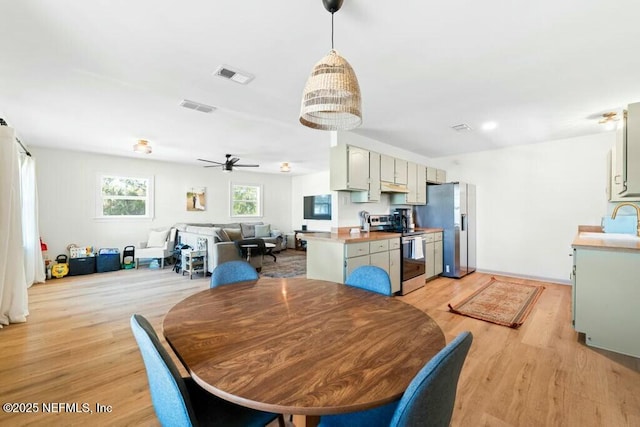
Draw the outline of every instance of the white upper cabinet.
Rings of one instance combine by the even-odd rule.
[[[333,191],[347,190],[352,191],[369,191],[369,151],[361,148],[345,145],[339,145],[331,148],[330,183],[330,189]]]
[[[405,186],[408,182],[408,162],[405,160],[395,158],[395,183],[400,185],[404,184]]]
[[[444,170],[431,167],[427,167],[426,174],[426,182],[436,184],[441,184],[446,182],[446,171]]]
[[[399,204],[422,205],[426,204],[426,167],[412,162],[407,162],[407,182],[406,187],[408,191],[407,193],[396,193],[392,194],[391,199],[392,204]]]
[[[392,157],[384,154],[380,156],[380,181],[395,183],[395,159]]]
[[[369,152],[369,160],[368,191],[351,191],[351,201],[355,203],[370,202],[375,202],[380,201],[381,192],[380,181],[380,154],[375,152]]]
[[[437,169],[432,167],[427,167],[426,170],[426,181],[430,183],[437,183]]]
[[[423,205],[427,203],[426,182],[426,166],[417,164],[416,173],[416,204]]]
[[[382,154],[380,164],[381,164],[380,173],[381,171],[380,180],[382,181],[400,185],[407,185],[407,172],[408,170],[407,166],[408,162],[405,160],[396,158]]]
[[[623,112],[623,120],[619,125],[616,134],[616,142],[611,154],[611,182],[610,186],[611,190],[609,195],[611,201],[634,200],[640,196],[640,103],[629,104],[627,111]]]

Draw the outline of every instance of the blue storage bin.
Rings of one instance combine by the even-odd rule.
[[[117,248],[103,248],[99,250],[96,262],[96,269],[98,273],[102,272],[115,271],[121,268],[120,254]]]

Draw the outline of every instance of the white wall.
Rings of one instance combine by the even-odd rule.
[[[129,158],[29,147],[37,163],[37,182],[39,194],[40,230],[42,238],[49,245],[49,256],[54,259],[57,254],[66,253],[66,246],[71,243],[85,246],[122,248],[126,245],[135,245],[147,239],[149,229],[167,226],[182,222],[217,223],[251,221],[263,221],[286,232],[291,222],[291,177],[287,175],[246,172],[235,170],[231,173],[224,173],[218,169],[155,161],[148,158]],[[151,220],[95,220],[96,173],[111,173],[120,175],[143,176],[153,175],[155,179],[155,218]],[[229,218],[229,192],[230,182],[258,184],[263,184],[263,217],[258,219],[247,219]],[[206,212],[186,211],[186,190],[192,187],[206,187]]]
[[[589,136],[435,159],[437,166],[447,170],[448,181],[473,182],[477,187],[477,264],[479,270],[505,273],[567,283],[572,265],[571,243],[577,232],[578,225],[600,225],[601,217],[607,214],[606,185],[606,155],[616,139],[613,131]]]
[[[308,230],[317,231],[330,231],[333,223],[336,217],[335,213],[335,207],[337,203],[336,192],[329,191],[329,170],[324,172],[292,177],[291,192],[291,216],[292,220],[289,231],[300,229],[302,225],[306,225]],[[303,219],[303,197],[306,196],[328,194],[332,193],[332,220],[307,220]]]
[[[303,223],[307,226],[309,230],[330,231],[332,227],[358,227],[360,222],[358,213],[363,209],[373,214],[387,214],[391,211],[390,194],[382,194],[380,202],[364,203],[351,203],[350,192],[330,192],[330,180],[329,171],[302,176],[293,177],[292,188],[292,229],[299,229]],[[332,143],[353,145],[383,154],[423,164],[431,164],[428,158],[410,152],[352,132],[340,131],[332,136]],[[332,193],[332,221],[303,220],[303,196]]]

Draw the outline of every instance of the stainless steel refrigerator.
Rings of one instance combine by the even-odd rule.
[[[464,183],[454,182],[444,184],[427,186],[427,204],[423,206],[415,206],[415,222],[418,227],[443,228],[443,271],[442,276],[460,278],[476,270],[476,193],[474,185]]]

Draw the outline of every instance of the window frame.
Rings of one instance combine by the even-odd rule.
[[[95,218],[101,220],[149,220],[154,218],[155,207],[154,188],[154,175],[147,176],[112,173],[96,173],[96,187]],[[104,200],[111,197],[104,197],[102,190],[103,178],[133,179],[146,181],[147,185],[146,198],[121,196],[116,198],[136,200],[145,200],[145,215],[105,215],[103,209],[103,204]]]
[[[229,211],[230,217],[235,218],[263,218],[263,185],[261,184],[238,182],[230,182],[229,189]],[[238,214],[234,213],[234,202],[236,201],[234,198],[234,191],[235,187],[253,187],[257,189],[257,202],[256,200],[257,213],[256,215]]]

